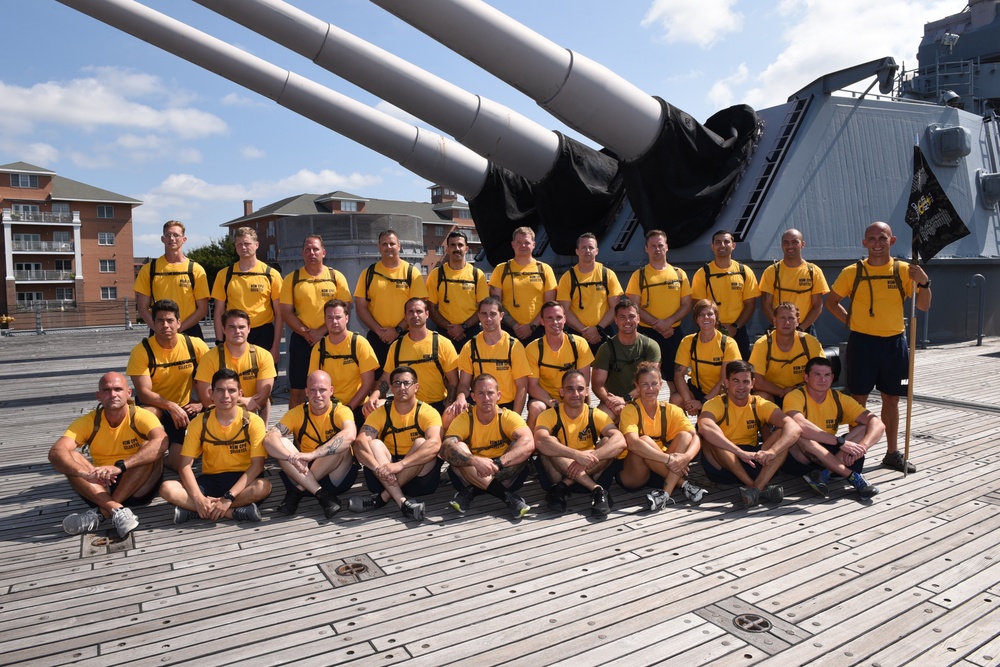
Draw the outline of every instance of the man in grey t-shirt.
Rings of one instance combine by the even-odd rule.
[[[621,410],[637,393],[634,385],[635,371],[641,361],[660,363],[660,350],[658,345],[648,337],[638,333],[639,315],[637,305],[627,297],[621,297],[614,309],[618,331],[617,335],[607,340],[598,350],[592,365],[592,388],[600,403],[598,407],[612,417],[616,424]]]

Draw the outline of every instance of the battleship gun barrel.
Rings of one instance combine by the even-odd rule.
[[[471,150],[440,135],[408,124],[325,87],[311,80],[251,55],[218,39],[132,0],[57,0],[62,4],[123,31],[275,101],[285,107],[396,161],[405,168],[429,180],[446,186],[467,197],[473,197],[483,188],[489,169],[488,161]]]
[[[479,0],[371,0],[376,4],[523,92],[564,123],[609,149],[626,161],[644,154],[655,142],[661,130],[663,111],[659,101],[597,62],[558,45]]]
[[[481,155],[533,182],[541,181],[552,168],[560,151],[559,139],[553,132],[505,106],[467,91],[416,66],[344,30],[280,0],[194,0],[200,4],[311,60],[316,64],[420,118]]]

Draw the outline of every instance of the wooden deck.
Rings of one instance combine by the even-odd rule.
[[[535,510],[516,524],[496,500],[481,496],[463,518],[449,509],[450,485],[428,499],[428,520],[415,525],[388,508],[367,516],[343,512],[327,523],[316,504],[305,500],[302,515],[290,519],[274,514],[280,489],[264,504],[264,522],[253,525],[172,524],[172,509],[160,500],[136,512],[142,524],[126,542],[108,544],[104,534],[70,537],[61,531],[61,518],[85,506],[46,462],[47,449],[74,416],[92,407],[97,378],[102,370],[121,369],[140,334],[119,332],[0,338],[0,663],[26,665],[166,665],[197,661],[202,664],[389,665],[769,665],[1000,665],[1000,388],[1000,340],[935,348],[918,352],[912,459],[920,471],[907,477],[877,466],[885,445],[876,445],[865,473],[883,492],[866,504],[845,487],[819,500],[798,479],[782,478],[787,498],[780,505],[738,511],[735,489],[714,488],[698,508],[682,504],[652,515],[639,510],[640,495],[614,490],[616,507],[607,521],[595,522],[584,513],[588,498],[576,496],[563,516],[546,510],[534,479],[524,489]],[[733,623],[742,614],[754,614],[764,633]]]

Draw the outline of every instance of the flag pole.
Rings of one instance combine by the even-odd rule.
[[[907,403],[906,407],[903,468],[904,479],[907,473],[910,450],[911,420],[914,389],[915,358],[917,330],[916,311],[917,288],[915,284],[911,298],[910,317],[908,374],[907,393]],[[916,251],[913,255],[913,263],[918,264]]]

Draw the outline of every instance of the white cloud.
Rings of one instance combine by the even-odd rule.
[[[736,98],[734,88],[746,82],[749,76],[749,70],[745,63],[741,63],[733,74],[728,77],[719,80],[714,83],[707,94],[707,97],[712,104],[714,108],[721,109],[727,108],[733,105]]]
[[[270,106],[260,98],[256,98],[248,95],[243,95],[236,92],[230,92],[221,99],[222,104],[227,106],[251,108],[256,108]]]
[[[703,48],[709,47],[725,34],[740,31],[743,26],[743,15],[732,10],[738,0],[702,0],[695,2],[688,0],[654,0],[642,21],[643,26],[657,25],[664,30],[663,39],[669,43],[693,43]]]
[[[158,206],[160,202],[168,200],[175,204],[185,200],[220,202],[231,201],[241,206],[244,199],[254,199],[269,200],[304,193],[324,193],[336,190],[360,191],[382,184],[382,177],[357,173],[343,174],[330,170],[315,171],[303,169],[293,174],[273,181],[258,181],[248,184],[213,184],[191,174],[171,174],[149,193],[139,197],[151,208]]]
[[[241,157],[248,160],[264,158],[267,154],[263,150],[253,146],[244,146],[239,149]]]

